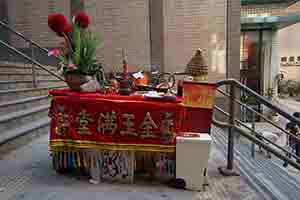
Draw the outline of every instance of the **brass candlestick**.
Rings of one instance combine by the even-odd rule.
[[[128,72],[128,65],[126,59],[126,54],[124,49],[122,49],[122,56],[123,72],[123,78],[120,82],[119,94],[120,93],[122,95],[130,95],[132,91],[131,85],[129,81]]]

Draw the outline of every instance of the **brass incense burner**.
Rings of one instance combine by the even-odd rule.
[[[193,81],[199,82],[200,81],[207,81],[208,79],[208,67],[203,57],[201,49],[198,49],[195,54],[192,58],[187,65],[185,72],[188,74],[192,77]]]

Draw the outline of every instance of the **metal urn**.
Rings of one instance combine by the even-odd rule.
[[[195,54],[192,58],[187,65],[186,70],[185,72],[191,76],[193,81],[200,82],[209,80],[208,79],[208,67],[203,57],[201,49],[197,49]]]

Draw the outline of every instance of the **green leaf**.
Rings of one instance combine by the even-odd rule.
[[[74,61],[77,66],[81,65],[80,64],[81,52],[81,28],[79,26],[75,25],[73,27],[73,40],[74,44],[73,44],[75,49],[74,54]]]

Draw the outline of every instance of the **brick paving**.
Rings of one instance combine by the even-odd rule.
[[[102,183],[99,185],[91,185],[86,178],[80,177],[73,175],[59,175],[52,169],[48,151],[48,136],[43,136],[21,148],[3,156],[0,162],[0,200],[62,200],[80,200],[84,199],[89,200],[98,199],[115,200],[119,199],[138,200],[157,200],[161,199],[172,200],[222,200],[226,199],[235,200],[256,200],[263,199],[250,188],[243,177],[231,177],[223,178],[217,171],[217,166],[225,164],[224,157],[213,145],[209,163],[209,186],[205,192],[194,192],[170,188],[164,185],[139,182],[132,185],[126,184],[116,184]]]

